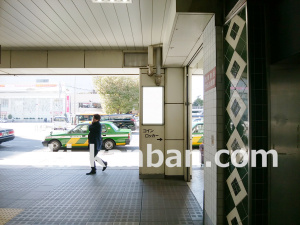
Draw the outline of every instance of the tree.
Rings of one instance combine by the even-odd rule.
[[[193,102],[192,106],[203,106],[203,99],[202,99],[198,96],[196,100]]]
[[[102,105],[106,113],[111,114],[116,113],[120,114],[122,113],[126,113],[133,110],[134,108],[138,106],[139,100],[139,78],[136,76],[127,76],[121,75],[123,76],[102,76],[94,77],[94,85],[102,100]]]

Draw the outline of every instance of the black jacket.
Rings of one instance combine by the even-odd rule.
[[[95,148],[95,150],[101,150],[102,140],[101,134],[102,128],[100,122],[93,122],[89,127],[89,131],[90,131],[88,136],[89,144],[94,144]]]

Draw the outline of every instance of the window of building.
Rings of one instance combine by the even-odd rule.
[[[36,82],[39,83],[49,83],[49,79],[36,79]]]
[[[0,101],[1,107],[6,108],[8,107],[8,99],[0,99]]]
[[[88,103],[79,103],[79,108],[101,108],[101,104],[100,103],[96,103],[90,102]]]

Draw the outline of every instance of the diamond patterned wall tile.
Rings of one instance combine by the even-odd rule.
[[[244,7],[229,21],[224,26],[223,30],[225,34],[224,45],[224,58],[225,100],[227,116],[225,114],[225,127],[226,131],[224,137],[227,142],[227,148],[231,154],[238,150],[245,150],[245,152],[236,154],[236,163],[240,163],[248,160],[248,154],[246,154],[248,150],[248,111],[249,107],[248,92],[248,80],[247,57],[247,44],[246,15],[246,7]],[[225,204],[225,211],[227,215],[227,220],[229,225],[243,224],[247,224],[248,212],[248,205],[243,203],[248,201],[248,196],[247,192],[249,183],[245,182],[248,178],[247,164],[244,168],[236,168],[228,158],[229,166],[227,173],[227,187],[225,190],[226,202],[232,202],[232,204]]]
[[[227,216],[227,220],[229,225],[241,225],[242,223],[242,222],[239,216],[238,212],[236,208],[234,208]]]
[[[233,17],[230,23],[229,27],[225,40],[235,49],[239,40],[241,34],[246,22],[239,16],[237,15]]]
[[[232,96],[226,109],[234,125],[237,126],[242,117],[244,113],[247,108],[247,107],[241,98],[239,94],[235,91],[234,91]]]
[[[228,68],[226,72],[226,74],[230,80],[232,84],[236,87],[247,64],[246,63],[236,51],[235,51],[230,61]]]
[[[242,180],[236,168],[235,168],[231,174],[226,181],[232,197],[234,202],[236,206],[247,196],[247,193],[242,181]]]
[[[230,36],[231,36],[233,40],[235,40],[238,32],[240,28],[234,21],[230,34]]]
[[[238,194],[241,190],[241,189],[236,178],[234,178],[234,179],[231,183],[231,185],[235,195],[239,195]]]

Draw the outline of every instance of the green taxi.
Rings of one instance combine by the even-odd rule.
[[[47,135],[42,143],[44,146],[48,146],[48,144],[53,144],[53,151],[57,151],[61,148],[85,147],[88,147],[88,141],[89,127],[90,123],[81,123],[72,129],[64,133],[57,133],[53,134],[52,131],[48,137]],[[119,129],[114,123],[110,122],[101,122],[102,128],[102,137],[103,141],[102,146],[105,150],[109,150],[114,149],[116,145],[129,145],[131,138],[131,129]]]
[[[192,145],[195,146],[200,146],[198,145],[203,144],[204,132],[204,126],[203,122],[196,122],[192,124]]]

